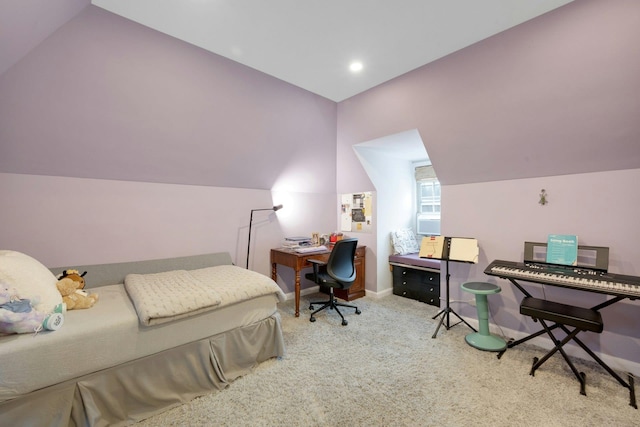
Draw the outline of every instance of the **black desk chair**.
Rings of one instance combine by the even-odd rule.
[[[347,289],[353,284],[356,278],[356,271],[354,263],[355,255],[358,239],[344,239],[336,243],[326,263],[320,260],[308,259],[313,265],[313,273],[309,273],[304,276],[322,287],[328,287],[330,292],[328,301],[311,302],[309,309],[314,310],[314,305],[323,304],[321,308],[312,312],[310,319],[311,322],[315,322],[315,314],[327,308],[335,309],[342,319],[342,325],[348,325],[347,321],[339,310],[337,306],[354,308],[357,315],[362,313],[356,306],[348,304],[336,302],[334,295],[334,288]]]

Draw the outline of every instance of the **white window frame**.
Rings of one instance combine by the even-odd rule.
[[[416,233],[419,235],[440,235],[441,210],[441,191],[440,184],[431,165],[420,165],[415,167],[416,191]],[[423,197],[423,186],[431,187],[430,196]]]

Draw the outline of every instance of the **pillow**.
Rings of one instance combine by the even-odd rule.
[[[6,250],[0,250],[0,281],[16,290],[19,298],[24,299],[29,299],[34,309],[43,313],[48,314],[54,311],[55,306],[62,303],[62,297],[56,287],[57,279],[50,270],[38,261],[27,255],[16,251]]]
[[[420,248],[415,235],[411,229],[401,229],[391,233],[391,240],[393,247],[394,255],[404,255],[419,252]]]

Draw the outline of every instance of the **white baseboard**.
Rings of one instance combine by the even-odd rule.
[[[308,287],[310,288],[301,289],[300,293],[301,297],[309,294],[318,293],[319,291],[319,287],[317,284],[316,286]],[[293,300],[295,297],[295,292],[290,292],[285,294],[286,298],[286,300]]]
[[[368,290],[366,290],[366,295],[367,297],[371,297],[375,299],[378,299],[392,294],[392,288],[389,288],[379,292],[375,292]]]

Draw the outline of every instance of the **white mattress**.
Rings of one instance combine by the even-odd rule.
[[[61,330],[41,332],[37,335],[25,334],[0,337],[0,402],[11,399],[38,389],[168,349],[266,319],[276,313],[278,300],[276,295],[259,296],[236,304],[222,306],[215,310],[156,326],[142,326],[123,285],[109,285],[90,289],[101,297],[91,309],[69,311],[65,316],[65,321]]]

